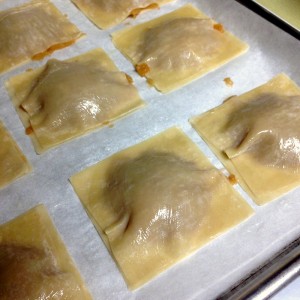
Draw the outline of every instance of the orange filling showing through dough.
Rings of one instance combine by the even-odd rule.
[[[160,6],[156,3],[153,3],[143,8],[137,8],[132,10],[128,16],[128,17],[135,18],[144,10],[153,9],[158,9],[159,7]]]
[[[226,77],[225,79],[224,77],[224,81],[227,86],[232,87],[234,83],[233,82],[230,77]]]
[[[238,182],[234,174],[230,174],[228,177],[228,179],[231,185],[234,185],[238,183]]]
[[[28,135],[32,134],[34,130],[33,130],[32,126],[28,126],[30,127],[27,127],[25,131],[26,135]]]
[[[154,87],[154,80],[150,78],[148,78],[147,81],[148,85],[152,87],[153,85]]]
[[[76,41],[77,40],[72,40],[67,42],[54,45],[50,47],[45,51],[34,55],[32,58],[32,60],[40,60],[47,56],[52,54],[53,52],[57,50],[62,49],[71,45],[75,43]]]
[[[218,23],[216,24],[214,24],[213,27],[214,29],[222,33],[225,31],[225,30],[222,24]]]
[[[150,72],[150,67],[145,63],[141,63],[143,64],[137,64],[135,68],[139,75],[143,77],[148,73]]]
[[[127,80],[129,84],[132,84],[133,82],[133,80],[131,76],[127,74],[125,74]]]

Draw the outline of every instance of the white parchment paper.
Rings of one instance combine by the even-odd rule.
[[[245,222],[223,235],[134,292],[129,292],[121,275],[85,212],[68,179],[72,175],[118,151],[140,142],[176,124],[198,145],[216,167],[223,168],[220,163],[188,123],[190,117],[208,110],[220,104],[229,96],[243,93],[267,81],[280,72],[284,72],[300,85],[300,42],[254,13],[234,0],[193,0],[189,1],[251,46],[248,53],[200,79],[177,91],[164,95],[149,87],[144,80],[135,73],[132,66],[111,43],[110,33],[129,24],[137,24],[171,11],[189,2],[184,0],[179,0],[160,9],[143,14],[135,20],[124,21],[124,24],[107,31],[100,30],[95,26],[68,0],[53,0],[53,3],[75,23],[87,36],[72,46],[54,53],[52,57],[66,59],[97,47],[104,48],[120,69],[132,76],[141,95],[147,104],[146,107],[116,122],[113,128],[104,128],[55,148],[42,155],[37,155],[16,113],[3,85],[7,79],[28,69],[37,67],[45,63],[48,58],[40,62],[32,62],[0,76],[0,118],[18,143],[33,166],[33,172],[8,186],[0,191],[0,224],[8,221],[31,208],[39,203],[45,203],[70,253],[74,259],[95,300],[103,299],[212,299],[265,260],[282,247],[300,235],[300,189],[295,190],[265,206],[257,207],[238,186],[236,188],[255,210],[255,215]],[[21,0],[6,0],[0,2],[0,10],[26,2]],[[234,83],[233,87],[226,86],[222,80],[226,77],[230,77]]]

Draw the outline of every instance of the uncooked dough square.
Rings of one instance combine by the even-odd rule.
[[[146,10],[157,9],[162,5],[175,0],[108,0],[71,0],[94,24],[103,29],[109,28],[114,26],[120,23],[129,17],[135,18],[137,15]]]
[[[222,25],[215,22],[193,6],[188,4],[170,13],[145,23],[118,31],[112,34],[114,45],[132,62],[140,76],[145,76],[150,84],[155,86],[160,91],[164,93],[177,89],[221,66],[247,51],[248,45],[243,42],[224,29]]]
[[[239,183],[259,206],[282,195],[300,184],[300,157],[299,153],[300,145],[299,117],[300,111],[300,88],[284,74],[279,74],[267,83],[240,96],[235,96],[219,106],[199,116],[192,118],[190,122],[199,134],[208,144],[228,170],[237,178]]]
[[[4,126],[0,120],[0,139],[1,143],[0,150],[0,188],[4,187],[13,181],[23,176],[31,171],[31,167],[29,163],[24,155],[21,150],[13,139]]]
[[[23,5],[0,12],[0,73],[7,71],[19,65],[29,61],[31,59],[38,60],[58,49],[66,47],[72,44],[83,35],[76,26],[71,23],[49,0],[34,0]]]
[[[32,138],[36,151],[41,153],[53,147],[104,125],[131,112],[144,104],[134,86],[131,78],[126,73],[120,72],[112,61],[103,50],[99,48],[65,61],[50,59],[44,67],[29,71],[11,78],[6,84],[9,93],[17,111],[26,129],[27,134]]]
[[[46,209],[43,205],[39,205],[5,224],[0,225],[0,260],[1,280],[0,291],[1,299],[5,300],[46,299],[55,299],[90,300],[92,299],[82,279],[55,228]]]
[[[115,154],[99,163],[80,172],[71,177],[70,181],[91,219],[121,271],[130,289],[134,289],[139,287],[180,260],[194,252],[217,236],[246,219],[252,214],[252,209],[232,187],[227,178],[210,164],[208,160],[194,143],[180,130],[176,128],[171,128],[141,143]]]

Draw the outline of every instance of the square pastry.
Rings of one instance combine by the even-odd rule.
[[[130,289],[134,289],[139,287],[180,260],[194,252],[217,236],[246,219],[252,214],[252,209],[234,190],[226,177],[212,166],[196,145],[180,130],[176,128],[172,128],[141,143],[115,154],[99,163],[86,169],[71,177],[70,181],[89,215],[111,254],[121,271]]]
[[[240,96],[235,96],[217,107],[199,116],[192,118],[190,122],[199,134],[204,139],[226,167],[237,179],[239,183],[249,194],[258,205],[263,204],[282,195],[300,184],[300,88],[284,74],[280,74],[265,84],[250,91]]]
[[[108,123],[140,107],[144,104],[133,84],[132,80],[127,74],[120,72],[105,52],[101,49],[96,49],[65,61],[61,61],[54,59],[49,60],[45,66],[13,77],[7,83],[7,88],[17,111],[28,133],[33,140],[36,151],[40,153],[50,148]]]
[[[219,67],[238,56],[247,51],[248,46],[230,33],[224,29],[222,25],[217,23],[205,15],[193,6],[188,4],[170,13],[145,23],[118,31],[112,34],[114,44],[133,64],[140,75],[147,77],[149,83],[154,86],[160,91],[165,93],[179,88],[199,77]]]
[[[104,29],[107,28],[112,27],[120,23],[130,16],[134,18],[143,11],[148,10],[155,9],[159,8],[159,6],[175,0],[108,0],[72,0],[73,3],[95,24],[99,27]]]
[[[46,299],[59,299],[88,300],[92,299],[83,281],[54,226],[48,214],[46,209],[43,205],[39,205],[9,222],[5,224],[0,225],[0,279],[1,277],[0,291],[1,299],[5,300]]]
[[[0,152],[0,188],[1,188],[7,185],[18,178],[26,174],[31,171],[31,167],[29,163],[24,155],[21,150],[13,139],[4,126],[0,120],[0,139],[1,143]]]
[[[69,21],[49,0],[34,0],[23,5],[0,12],[0,73],[7,71],[31,59],[38,60],[58,49],[66,47],[72,44],[83,35],[76,26],[69,22]]]

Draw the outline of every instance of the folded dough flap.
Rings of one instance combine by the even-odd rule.
[[[272,93],[268,94],[263,94],[240,108],[231,115],[229,123],[226,127],[227,133],[231,136],[233,144],[238,146],[224,150],[230,159],[248,152],[255,159],[267,166],[288,170],[292,172],[299,172],[300,164],[300,122],[299,118],[300,110],[300,96],[288,96]]]

